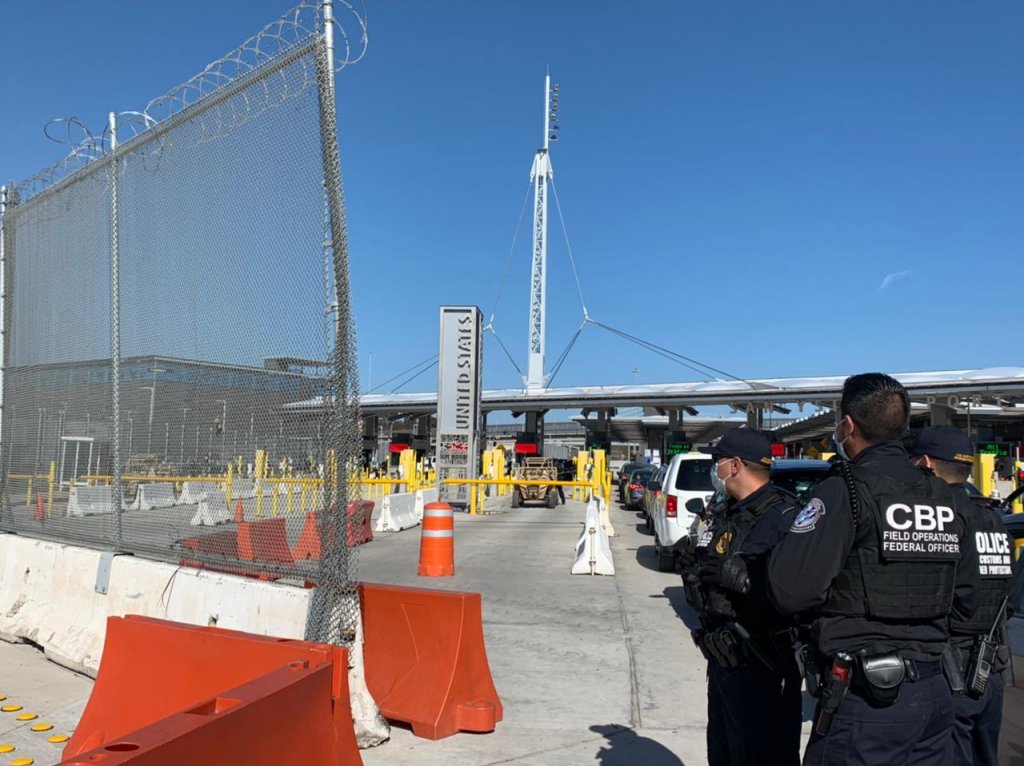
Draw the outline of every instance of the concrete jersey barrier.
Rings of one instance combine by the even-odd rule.
[[[74,486],[70,488],[67,510],[67,516],[79,517],[93,515],[108,514],[113,512],[112,487],[105,485],[91,487],[81,486]]]
[[[218,484],[214,482],[195,482],[185,481],[181,494],[177,501],[179,505],[189,505],[198,503],[209,493],[218,490]]]
[[[250,499],[256,497],[256,480],[251,478],[235,478],[232,482],[231,490],[232,494],[232,499]]]
[[[420,520],[416,514],[416,498],[415,493],[401,493],[384,496],[381,505],[381,511],[374,532],[397,532],[420,525]]]
[[[607,575],[614,576],[615,572],[608,536],[601,522],[601,513],[598,503],[593,499],[588,503],[583,532],[576,545],[574,561],[571,570],[572,574]]]

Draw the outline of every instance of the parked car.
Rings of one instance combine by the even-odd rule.
[[[650,468],[650,463],[634,461],[624,463],[617,473],[616,478],[618,484],[620,504],[626,504],[626,486],[629,477],[633,471],[637,469]]]
[[[781,489],[793,495],[800,504],[806,503],[813,489],[830,467],[829,462],[810,459],[777,459],[772,462],[771,473],[771,481]],[[702,513],[696,516],[691,523],[689,535],[695,546],[707,530],[716,514],[720,512],[727,501],[725,492],[715,492],[706,503]]]
[[[643,468],[639,468],[632,471],[627,481],[626,490],[626,501],[624,507],[628,510],[638,509],[642,500],[644,491],[647,484],[655,472],[656,466],[649,465]]]
[[[663,481],[668,469],[668,464],[664,464],[657,467],[657,469],[645,486],[640,509],[644,517],[646,532],[653,532],[652,515],[659,495],[661,494]]]
[[[686,509],[686,502],[696,497],[707,504],[714,492],[710,476],[712,460],[709,455],[694,452],[672,456],[662,481],[661,491],[653,508],[652,518],[659,571],[674,571],[677,557],[676,544],[688,534],[695,515]]]

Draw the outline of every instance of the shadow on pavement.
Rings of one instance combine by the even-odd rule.
[[[677,586],[670,586],[663,589],[662,595],[651,595],[650,598],[666,598],[678,617],[691,631],[700,628],[700,621],[696,611],[688,604],[685,598],[685,591],[682,585]]]
[[[659,571],[658,566],[656,549],[654,545],[641,545],[636,548],[636,561],[642,566],[650,570]],[[666,571],[665,575],[670,576],[674,576]]]
[[[639,764],[646,766],[686,766],[680,759],[664,746],[654,740],[639,735],[630,728],[618,725],[610,724],[608,725],[592,725],[590,729],[606,738],[607,744],[600,747],[596,755],[596,761],[603,766],[635,766]]]

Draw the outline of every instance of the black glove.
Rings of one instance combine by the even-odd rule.
[[[719,558],[715,558],[707,561],[700,566],[698,575],[701,582],[708,586],[717,586],[721,584],[721,578],[723,559]]]
[[[735,591],[739,593],[748,593],[750,589],[749,573],[745,559],[735,556],[725,560],[720,569],[720,583],[724,588]]]
[[[681,565],[684,570],[694,567],[697,563],[697,557],[696,552],[692,545],[680,545],[677,552],[677,554]]]

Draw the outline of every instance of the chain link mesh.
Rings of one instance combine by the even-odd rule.
[[[332,63],[322,30],[321,3],[307,0],[200,74],[136,112],[118,116],[115,132],[92,136],[72,119],[64,125],[84,134],[60,162],[8,190],[3,226],[6,289],[0,529],[249,575],[317,582],[306,637],[338,643],[350,640],[358,617],[356,548],[359,532],[350,513],[361,446],[354,329],[350,307],[349,265],[333,88],[334,71],[355,58],[349,37],[366,44],[362,18],[345,3],[357,23],[354,37],[340,24],[340,62]]]

